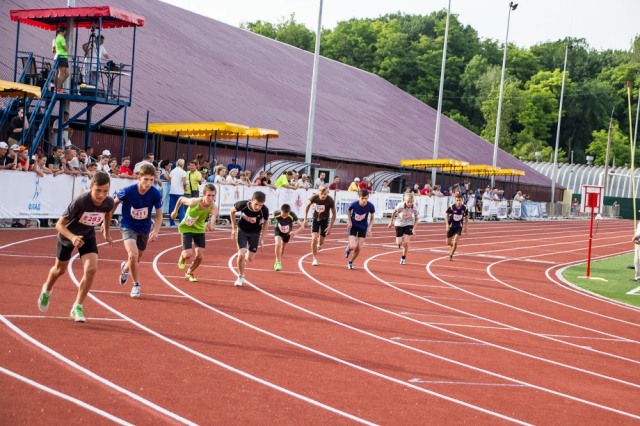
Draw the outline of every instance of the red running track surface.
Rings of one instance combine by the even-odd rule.
[[[56,255],[54,230],[8,230],[0,232],[0,263],[3,274],[0,304],[0,388],[0,424],[52,423],[219,424],[478,424],[523,423],[625,424],[640,423],[640,310],[596,297],[567,285],[555,274],[565,266],[585,261],[588,233],[587,221],[551,222],[471,223],[469,235],[462,235],[454,261],[448,261],[443,224],[420,224],[404,265],[399,265],[400,254],[390,228],[376,224],[352,270],[347,269],[344,254],[346,229],[338,227],[328,238],[319,255],[320,266],[311,266],[309,233],[303,232],[287,244],[282,271],[275,273],[272,237],[249,266],[244,287],[235,288],[235,246],[226,227],[209,234],[204,262],[196,272],[200,282],[191,284],[177,267],[181,239],[175,230],[165,230],[144,254],[141,265],[142,298],[129,298],[130,284],[118,285],[119,265],[126,255],[122,243],[100,247],[99,272],[84,307],[87,323],[77,324],[67,317],[83,272],[79,258],[73,257],[68,273],[58,280],[46,315],[37,310],[37,296]],[[593,242],[593,258],[630,252],[633,227],[629,221],[602,221]]]

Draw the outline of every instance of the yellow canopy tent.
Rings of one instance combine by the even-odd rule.
[[[266,139],[265,148],[263,169],[266,169],[268,147],[269,139],[274,139],[279,137],[279,132],[276,130],[261,128],[254,127],[248,129],[246,133],[247,139],[247,148],[245,154],[245,168],[246,166],[246,158],[248,154],[248,146],[249,138]]]
[[[24,122],[26,122],[28,114],[26,100],[27,97],[39,99],[41,96],[42,87],[36,86],[4,80],[0,80],[0,97],[5,98],[12,98],[23,97],[23,105],[25,105],[25,112],[23,116]],[[29,152],[29,158],[35,153],[35,146],[31,146]],[[26,136],[23,131],[20,143],[23,144]],[[23,129],[26,127],[23,123]]]
[[[450,176],[454,174],[461,173],[461,170],[469,164],[468,162],[460,160],[444,158],[446,159],[423,159],[405,160],[401,160],[400,165],[406,167],[425,169],[431,169],[435,168],[450,174]]]

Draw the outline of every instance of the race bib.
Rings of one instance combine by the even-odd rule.
[[[196,223],[197,219],[198,218],[189,217],[185,217],[185,222],[187,226],[192,226]]]
[[[354,220],[359,222],[365,220],[367,216],[367,214],[356,214],[358,213],[354,214]]]
[[[403,211],[401,214],[401,218],[402,220],[406,220],[410,219],[413,215],[413,213],[409,211]]]
[[[320,205],[316,204],[315,208],[317,213],[323,213],[325,210],[326,205]]]
[[[257,222],[257,218],[255,217],[250,217],[243,213],[242,218],[245,220],[250,223],[255,224]]]
[[[105,212],[84,212],[80,218],[79,223],[89,226],[97,226],[101,224],[104,220]]]
[[[290,232],[290,225],[282,225],[280,224],[278,225],[281,232],[286,234]]]
[[[148,218],[148,214],[149,210],[148,207],[140,208],[141,209],[136,209],[132,207],[130,210],[131,217],[136,220],[142,220]]]
[[[455,214],[452,216],[454,221],[461,221],[463,219],[463,215],[459,214]]]

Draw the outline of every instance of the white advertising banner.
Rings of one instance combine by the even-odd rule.
[[[506,219],[508,214],[508,201],[503,201],[498,202],[497,209],[497,217],[500,219]]]
[[[513,200],[512,205],[511,217],[515,219],[520,219],[521,217],[521,202],[519,201],[514,201]]]
[[[34,173],[19,171],[8,171],[2,170],[0,174],[0,197],[3,201],[0,205],[0,218],[58,218],[72,199],[73,177],[66,175],[55,176],[47,175],[41,177]]]

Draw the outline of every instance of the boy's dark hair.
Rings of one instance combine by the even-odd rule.
[[[92,178],[91,182],[93,185],[100,186],[107,184],[110,184],[110,177],[108,173],[102,171],[98,171]]]
[[[285,204],[282,205],[280,209],[282,213],[290,213],[291,208],[290,205],[285,203]]]
[[[361,189],[361,191],[360,189],[358,193],[360,198],[361,197],[369,196],[369,191],[365,189]]]
[[[253,194],[252,199],[254,200],[261,203],[264,203],[266,199],[266,194],[260,191],[257,191]]]
[[[171,161],[167,159],[160,161],[159,167],[162,168],[166,167],[170,162]]]

